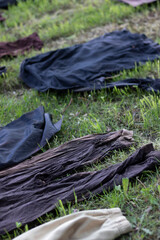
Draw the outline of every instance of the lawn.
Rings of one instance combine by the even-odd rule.
[[[133,32],[143,33],[160,44],[160,4],[156,3],[149,7],[145,5],[135,9],[127,5],[111,0],[29,0],[25,2],[19,2],[18,6],[12,6],[2,15],[7,19],[4,23],[0,25],[0,41],[13,41],[21,37],[24,37],[36,31],[45,44],[41,51],[32,51],[16,58],[3,58],[0,62],[0,66],[7,66],[7,73],[4,77],[0,77],[0,126],[3,126],[19,117],[23,114],[36,108],[41,105],[45,106],[45,111],[51,113],[53,117],[53,122],[59,120],[65,109],[64,118],[61,131],[50,141],[48,146],[43,149],[43,152],[50,148],[58,146],[69,140],[89,134],[96,133],[103,133],[107,131],[113,131],[125,128],[134,132],[135,144],[128,150],[120,151],[116,151],[102,163],[98,163],[84,169],[86,171],[99,170],[124,160],[139,147],[147,143],[152,142],[157,150],[160,149],[160,101],[159,94],[145,92],[136,88],[126,88],[122,90],[115,89],[112,91],[105,90],[81,94],[69,92],[63,93],[52,91],[41,93],[27,88],[19,79],[19,70],[21,62],[26,58],[37,55],[36,54],[84,42],[110,31],[126,28]],[[133,182],[129,182],[129,189],[125,193],[125,186],[118,186],[111,192],[104,192],[88,201],[70,203],[64,206],[60,202],[57,206],[56,212],[51,212],[40,218],[36,221],[23,227],[17,224],[17,229],[10,233],[0,236],[1,239],[11,239],[25,231],[48,221],[72,212],[76,209],[82,210],[104,208],[120,207],[127,218],[131,223],[134,231],[118,239],[148,240],[153,239],[160,239],[160,182],[159,169],[155,172],[145,172]],[[136,67],[134,70],[124,71],[112,79],[117,80],[133,77],[144,77],[160,78],[160,59],[153,62],[147,62],[144,66]],[[66,109],[71,99],[73,103]]]

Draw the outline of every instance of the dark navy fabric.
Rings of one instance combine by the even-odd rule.
[[[99,77],[111,76],[114,73],[116,73],[125,69],[131,69],[135,67],[135,65],[143,64],[148,60],[152,61],[160,56],[160,45],[147,38],[144,34],[134,34],[126,30],[121,31],[116,31],[109,33],[85,43],[62,49],[41,54],[31,58],[25,59],[22,63],[20,69],[20,77],[29,87],[37,89],[39,91],[45,91],[49,89],[63,90],[68,89],[76,89],[84,87],[93,88],[97,88],[99,85]],[[105,80],[100,84],[105,86]]]
[[[1,67],[0,65],[0,76],[4,74],[5,72],[6,74],[6,67],[4,66]]]
[[[44,108],[41,106],[33,111],[27,113],[23,115],[18,119],[10,123],[4,127],[0,128],[0,170],[1,170],[14,165],[24,160],[29,157],[36,152],[40,150],[40,148],[44,146],[51,137],[61,129],[62,120],[58,121],[56,124],[52,124],[51,118],[49,114],[44,112]]]
[[[114,82],[108,83],[107,82],[105,86],[102,81],[99,81],[99,84],[97,83],[96,87],[92,86],[93,87],[86,87],[80,88],[73,90],[76,92],[88,91],[95,90],[99,90],[104,88],[107,89],[113,89],[114,87],[118,88],[131,87],[136,86],[142,89],[147,91],[151,91],[160,92],[160,79],[153,79],[147,78],[145,79],[127,79]]]
[[[0,0],[0,8],[6,8],[10,5],[18,3],[17,2],[17,0]]]
[[[8,7],[8,6],[16,4],[20,1],[27,1],[25,0],[0,0],[0,8],[4,9],[2,8],[7,9]]]

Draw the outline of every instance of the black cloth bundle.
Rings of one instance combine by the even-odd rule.
[[[70,89],[77,89],[84,87],[97,89],[100,85],[104,87],[106,83],[103,77],[110,76],[114,73],[116,73],[125,69],[131,69],[135,67],[135,65],[143,64],[147,61],[152,61],[156,59],[160,56],[160,45],[147,38],[144,34],[134,34],[126,30],[121,31],[116,31],[109,33],[85,43],[62,49],[41,54],[23,61],[20,68],[20,77],[29,87],[37,89],[39,91],[45,91],[49,89],[63,90]]]
[[[4,127],[0,128],[0,170],[1,170],[14,165],[24,160],[29,157],[36,152],[40,150],[41,147],[45,146],[47,142],[54,134],[60,130],[62,122],[62,120],[58,121],[56,124],[52,124],[51,117],[48,113],[44,113],[44,109],[41,105],[40,107],[34,110],[23,115],[18,119],[10,123]]]

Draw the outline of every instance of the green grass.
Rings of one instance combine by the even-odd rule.
[[[36,108],[41,105],[45,106],[45,111],[53,114],[53,122],[59,120],[62,115],[64,110],[72,98],[72,102],[65,112],[61,131],[55,136],[43,150],[44,152],[51,147],[55,147],[69,140],[89,134],[96,133],[102,133],[109,130],[113,131],[124,128],[134,131],[135,144],[128,151],[115,151],[103,161],[84,168],[83,171],[89,171],[100,170],[114,164],[124,160],[139,147],[152,141],[156,149],[160,149],[160,105],[159,94],[152,93],[148,93],[137,88],[114,89],[112,92],[104,90],[95,92],[78,94],[66,92],[62,93],[54,91],[50,91],[43,93],[28,89],[21,83],[18,77],[20,64],[27,57],[31,57],[39,53],[62,47],[70,46],[75,43],[84,42],[105,33],[106,31],[127,28],[133,32],[143,33],[160,43],[160,34],[159,25],[160,5],[158,4],[149,8],[145,6],[135,9],[129,6],[109,0],[78,0],[35,0],[33,5],[33,0],[29,0],[25,2],[19,2],[19,6],[12,6],[3,14],[7,19],[5,23],[0,25],[0,41],[13,41],[20,37],[26,36],[36,30],[44,42],[44,48],[40,51],[32,51],[16,58],[9,58],[1,59],[0,66],[6,65],[8,70],[6,75],[0,78],[0,127],[18,118],[23,114]],[[91,200],[78,203],[75,195],[75,203],[69,203],[63,207],[62,202],[57,203],[57,207],[56,212],[51,212],[40,218],[35,222],[22,227],[20,223],[17,223],[17,229],[5,235],[0,236],[1,239],[11,239],[25,231],[50,220],[80,210],[103,208],[120,207],[127,218],[133,226],[133,232],[122,237],[119,239],[147,240],[160,238],[159,209],[160,211],[160,182],[159,169],[155,172],[145,172],[133,182],[124,181],[122,186],[118,186],[111,192],[104,192],[100,195],[93,196]],[[146,78],[144,77],[160,78],[160,62],[157,60],[153,62],[148,62],[143,66],[136,67],[132,70],[122,72],[112,80],[116,81],[127,78]]]
[[[0,30],[0,40],[3,41],[10,40],[14,40],[18,37],[30,34],[37,30],[42,40],[46,42],[50,39],[55,39],[59,37],[65,36],[85,30],[96,26],[101,24],[105,24],[112,21],[113,22],[128,16],[134,13],[133,8],[123,5],[119,4],[113,5],[110,1],[106,0],[98,1],[99,0],[87,1],[77,1],[83,3],[79,4],[75,1],[69,1],[62,1],[61,0],[59,4],[58,1],[52,1],[51,5],[48,1],[41,1],[39,6],[39,1],[35,1],[34,7],[32,9],[32,1],[28,1],[28,4],[21,2],[19,4],[19,11],[16,10],[16,7],[10,8],[5,25],[6,32],[4,32],[3,26]],[[55,10],[65,6],[68,8],[66,9],[61,8],[60,12]],[[72,6],[74,8],[69,8]],[[17,33],[15,36],[15,32]]]

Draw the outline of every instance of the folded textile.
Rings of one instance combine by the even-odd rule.
[[[111,208],[113,209],[90,210],[83,211],[71,214],[57,219],[41,225],[15,238],[14,240],[55,240],[63,240],[61,239],[70,240],[112,240],[118,237],[123,234],[129,233],[132,229],[131,225],[127,219],[122,214],[121,210],[118,208]]]
[[[118,1],[126,3],[134,7],[145,4],[148,4],[156,1],[158,0],[120,0]]]
[[[23,61],[20,68],[20,77],[26,85],[39,91],[45,91],[49,89],[63,90],[70,89],[76,89],[84,87],[95,87],[95,90],[99,85],[100,77],[110,76],[114,73],[127,69],[131,69],[135,67],[135,65],[143,64],[147,61],[151,61],[160,57],[160,45],[147,38],[144,34],[134,34],[126,30],[121,31],[116,31],[109,33],[85,43],[62,49],[41,54]],[[105,86],[105,81],[100,84]]]
[[[62,120],[61,120],[55,124],[52,124],[51,118],[49,114],[44,112],[44,108],[41,106],[35,110],[27,113],[23,115],[18,119],[10,123],[4,127],[0,128],[0,170],[4,169],[10,166],[12,166],[24,160],[29,157],[36,152],[40,150],[40,147],[46,146],[46,139],[49,140],[54,134],[60,130],[61,126]]]
[[[75,193],[77,196],[77,200],[81,201],[85,198],[89,199],[92,194],[102,193],[104,189],[108,191],[113,189],[115,185],[120,185],[123,178],[132,178],[138,175],[145,170],[154,170],[158,164],[158,160],[160,160],[160,152],[154,150],[152,144],[148,144],[138,150],[124,161],[124,162],[116,164],[100,171],[86,172],[81,172],[74,174],[70,171],[64,171],[69,167],[70,163],[73,170],[80,168],[80,166],[74,157],[74,153],[69,149],[58,157],[58,147],[54,157],[54,155],[48,157],[44,162],[39,154],[40,162],[35,162],[31,167],[0,177],[0,213],[1,211],[0,220],[0,233],[12,230],[16,228],[16,222],[19,222],[23,225],[32,221],[50,211],[56,208],[58,201],[61,200],[65,205],[68,201],[75,202]],[[105,157],[108,152],[108,146],[109,142],[99,141],[96,138],[95,147],[102,147],[102,154],[98,154],[100,158]],[[92,154],[92,148],[87,151],[88,144],[86,144],[86,151],[82,151],[77,143],[77,148],[80,152],[81,158],[84,156],[86,159],[86,164],[88,164],[87,154],[90,158],[90,150],[92,157],[89,162],[91,163],[97,160]],[[107,147],[107,152],[105,155],[105,143]],[[72,175],[66,176],[68,172]],[[72,162],[74,158],[75,166]],[[119,146],[115,146],[115,150]]]
[[[114,82],[108,83],[106,83],[105,87],[101,80],[98,85],[98,82],[96,87],[92,86],[93,87],[83,87],[78,89],[72,90],[75,92],[89,91],[93,90],[108,89],[113,89],[114,87],[118,88],[131,87],[136,86],[142,89],[147,91],[151,91],[160,92],[160,79],[153,79],[149,78],[143,79],[136,79],[132,78],[134,79],[127,79]]]
[[[5,72],[6,74],[6,67],[5,66],[1,67],[0,65],[0,76],[4,74]]]
[[[18,40],[14,42],[0,42],[0,58],[4,57],[5,56],[17,56],[18,54],[22,54],[26,51],[28,51],[32,49],[33,47],[35,50],[39,50],[43,47],[43,43],[40,39],[37,33],[34,33],[29,36]]]
[[[66,175],[72,173],[86,165],[102,160],[114,150],[123,149],[129,147],[133,141],[132,137],[133,133],[132,131],[122,130],[105,134],[90,135],[73,140],[58,147],[47,151],[44,153],[34,157],[32,159],[26,160],[24,165],[20,164],[21,168],[17,167],[16,171],[8,172],[6,176],[0,176],[0,234],[4,232],[4,228],[8,231],[16,228],[16,222],[20,222],[23,224],[30,222],[41,216],[56,207],[58,200],[62,198],[67,201],[68,197],[74,195],[73,192],[74,184],[76,189],[81,180],[84,176],[84,183],[82,183],[78,186],[84,186],[85,192],[88,194],[92,185],[94,188],[95,182],[90,179],[92,173],[89,172],[72,175],[73,179],[70,181]],[[101,186],[102,184],[100,177],[102,173],[99,173],[99,179],[96,183]],[[89,185],[87,186],[87,181]],[[71,201],[75,199],[74,197]]]
[[[5,19],[0,12],[0,22],[6,21],[5,20]]]

